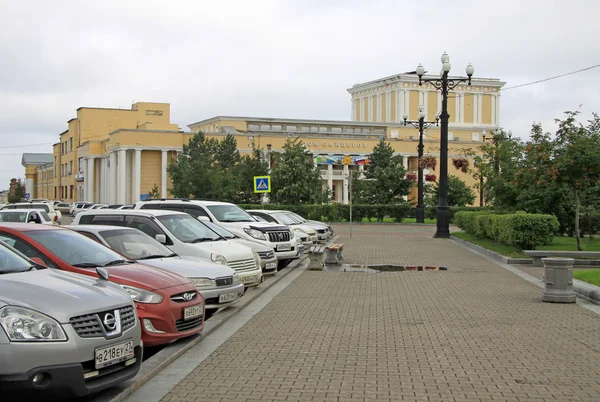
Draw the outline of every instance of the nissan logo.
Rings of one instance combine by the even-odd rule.
[[[183,295],[183,299],[187,301],[191,301],[195,297],[195,293],[184,293]]]
[[[106,328],[111,331],[114,330],[115,330],[117,322],[116,321],[115,316],[110,313],[106,313],[108,314],[105,314],[103,322]]]

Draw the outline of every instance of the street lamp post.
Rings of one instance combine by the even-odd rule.
[[[448,74],[451,67],[448,54],[445,51],[441,57],[442,66],[441,77],[439,78],[424,79],[423,77],[425,70],[421,63],[417,66],[416,72],[419,78],[419,85],[421,86],[423,82],[429,83],[441,92],[442,100],[440,139],[440,176],[438,185],[439,195],[437,211],[437,226],[434,238],[450,238],[450,233],[449,227],[450,219],[450,213],[448,203],[448,126],[449,116],[447,104],[448,102],[448,92],[453,89],[462,82],[466,82],[471,86],[471,78],[474,72],[474,67],[470,63],[466,68],[467,78],[458,77],[449,79]]]
[[[439,113],[436,117],[435,122],[425,122],[426,113],[423,106],[419,106],[419,121],[408,121],[408,114],[405,112],[403,116],[404,125],[410,124],[419,130],[419,141],[417,149],[418,151],[418,199],[416,209],[416,223],[424,223],[425,214],[424,199],[424,193],[423,170],[420,163],[424,149],[423,138],[424,130],[426,130],[434,124],[438,126],[439,118]]]

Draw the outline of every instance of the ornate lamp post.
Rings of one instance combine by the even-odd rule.
[[[425,214],[424,201],[424,194],[423,171],[420,161],[423,156],[424,147],[423,142],[423,138],[424,130],[426,130],[434,124],[438,126],[439,118],[439,113],[436,117],[435,122],[425,122],[426,113],[423,106],[419,106],[419,121],[408,121],[408,114],[405,112],[403,116],[404,125],[410,124],[419,130],[418,156],[418,199],[416,209],[416,223],[424,223]]]
[[[419,78],[419,86],[424,82],[430,83],[437,89],[441,91],[442,101],[440,140],[440,176],[438,185],[439,193],[439,197],[437,211],[437,226],[434,238],[450,238],[449,226],[450,220],[450,213],[448,203],[448,124],[449,117],[448,108],[448,92],[453,89],[462,82],[466,82],[471,86],[471,78],[474,72],[474,67],[470,63],[466,68],[467,78],[458,77],[449,79],[448,74],[451,67],[448,54],[445,51],[441,57],[442,69],[440,78],[430,78],[423,79],[425,70],[421,63],[417,66],[416,72]]]

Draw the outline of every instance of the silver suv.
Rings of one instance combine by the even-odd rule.
[[[0,400],[39,400],[47,398],[65,398],[80,397],[103,390],[135,376],[139,370],[142,360],[141,328],[130,296],[117,285],[107,281],[108,275],[106,270],[98,268],[99,279],[53,269],[36,269],[41,267],[4,243],[0,242]]]

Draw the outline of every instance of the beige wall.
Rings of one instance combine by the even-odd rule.
[[[142,160],[141,164],[142,168],[141,183],[141,194],[145,194],[150,192],[156,183],[160,192],[161,184],[161,161],[162,155],[161,151],[142,151]]]

